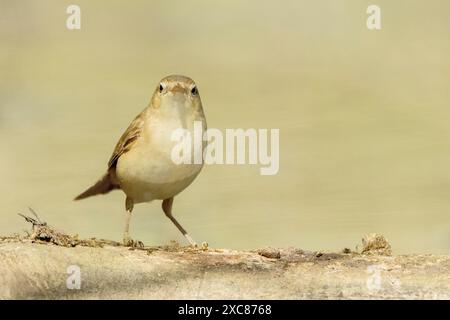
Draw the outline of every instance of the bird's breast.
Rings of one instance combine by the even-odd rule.
[[[203,119],[196,119],[193,117],[181,117],[173,116],[171,117],[154,117],[146,123],[142,135],[133,146],[133,148],[119,158],[117,166],[117,174],[122,188],[128,196],[134,198],[138,201],[149,201],[155,199],[162,199],[171,197],[180,192],[191,183],[202,168],[202,164],[176,164],[172,158],[172,151],[181,142],[173,139],[174,132],[181,129],[192,136],[194,135],[194,121]],[[191,143],[194,143],[194,139],[191,139]]]

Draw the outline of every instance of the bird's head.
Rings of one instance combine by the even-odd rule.
[[[152,98],[152,108],[168,109],[172,108],[183,109],[186,111],[197,111],[202,109],[201,102],[197,86],[191,78],[180,75],[171,75],[162,79],[156,88]]]

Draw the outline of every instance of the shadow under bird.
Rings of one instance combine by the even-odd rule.
[[[203,164],[176,164],[171,157],[172,151],[177,142],[172,140],[172,133],[176,130],[181,128],[189,131],[193,137],[194,123],[199,120],[206,131],[206,122],[199,93],[195,82],[190,78],[179,75],[172,75],[162,79],[154,92],[149,104],[131,123],[118,142],[108,163],[108,168],[106,173],[99,181],[75,198],[77,200],[100,194],[105,194],[115,189],[121,189],[126,195],[126,219],[123,240],[125,245],[132,245],[136,243],[129,237],[129,225],[134,204],[158,200],[162,200],[162,208],[165,214],[175,225],[189,242],[193,246],[197,245],[172,214],[172,208],[174,197],[190,185],[199,173]]]

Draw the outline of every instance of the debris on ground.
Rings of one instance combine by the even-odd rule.
[[[362,249],[361,253],[367,255],[379,255],[390,256],[392,253],[391,246],[390,244],[383,235],[373,233],[365,236],[362,240]]]
[[[1,237],[0,240],[5,241],[17,240],[22,241],[29,241],[37,243],[49,243],[60,246],[67,247],[83,246],[92,247],[103,247],[104,245],[119,246],[123,244],[110,240],[92,238],[88,239],[79,239],[78,235],[70,235],[58,230],[55,228],[42,221],[37,214],[32,208],[28,208],[34,217],[29,216],[19,213],[19,215],[25,219],[25,221],[32,224],[32,228],[31,232],[26,231],[26,235],[22,236],[16,234],[9,237]]]
[[[124,246],[122,243],[110,240],[93,238],[85,239],[81,239],[76,235],[70,235],[64,232],[60,231],[41,220],[35,211],[29,207],[32,216],[28,216],[20,213],[19,214],[27,222],[32,224],[32,230],[23,235],[15,234],[11,236],[0,236],[0,242],[29,242],[47,244],[53,244],[59,246],[67,247],[84,246],[88,247],[119,246]],[[311,252],[302,250],[295,248],[280,248],[267,247],[253,251],[259,255],[266,258],[287,261],[298,261],[316,259],[325,260],[337,258],[343,254],[359,254],[357,249],[355,252],[348,248],[344,248],[340,254],[336,254],[324,253],[320,251]],[[169,245],[151,246],[144,246],[142,242],[135,241],[140,245],[125,246],[131,250],[143,250],[150,254],[157,251],[176,252],[188,252],[217,251],[209,248],[208,242],[204,242],[200,245],[194,247],[190,246],[183,246],[175,241],[171,241]],[[379,255],[390,256],[392,253],[391,246],[383,235],[373,233],[365,236],[362,240],[362,249],[360,254],[367,255]]]
[[[264,257],[272,259],[279,259],[281,258],[281,254],[279,249],[274,248],[270,247],[266,247],[258,250],[257,251],[258,254]]]

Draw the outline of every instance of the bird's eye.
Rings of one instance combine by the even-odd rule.
[[[159,86],[159,92],[162,92],[164,89],[164,87],[161,83]]]
[[[191,94],[195,96],[196,95],[198,94],[198,91],[196,86],[194,86],[191,90]]]

